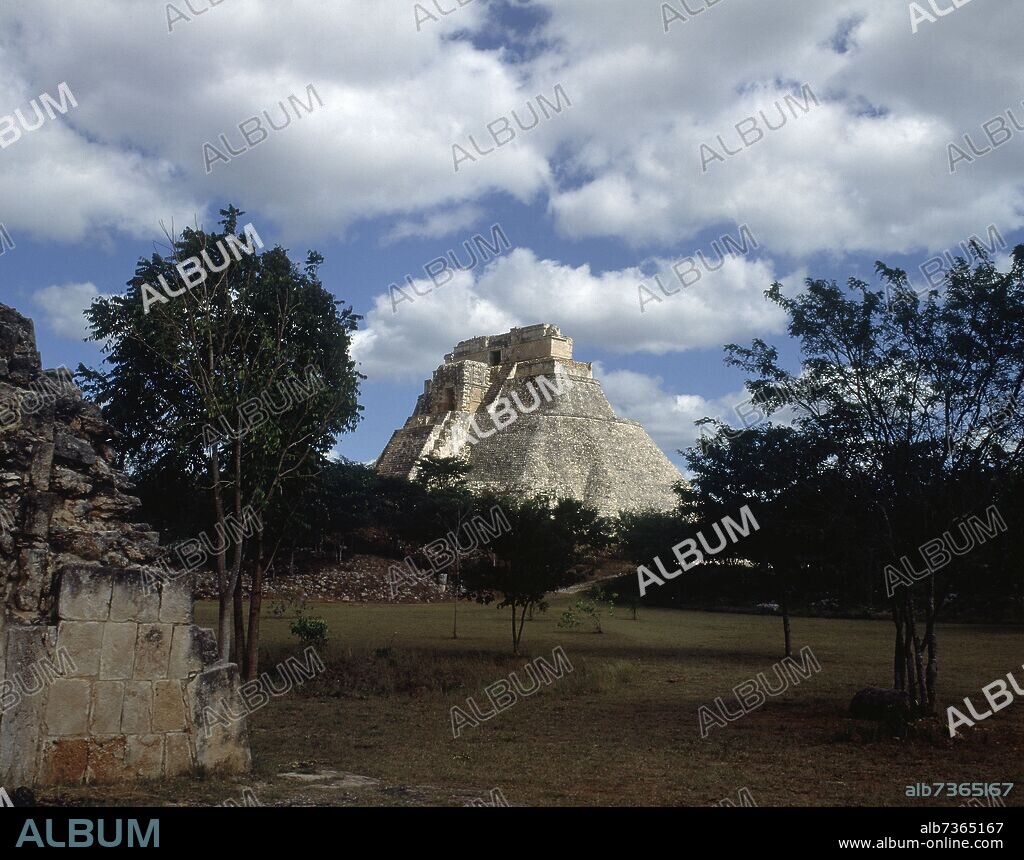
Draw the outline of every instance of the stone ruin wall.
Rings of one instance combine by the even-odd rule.
[[[219,661],[213,632],[194,625],[191,583],[187,576],[161,580],[152,565],[160,554],[159,535],[147,525],[128,521],[139,504],[126,477],[115,468],[115,434],[96,405],[85,401],[64,372],[42,370],[31,321],[0,304],[0,622],[0,784],[7,787],[122,782],[186,775],[199,770],[244,773],[251,767],[246,720],[204,726],[205,708],[243,715],[237,666]]]

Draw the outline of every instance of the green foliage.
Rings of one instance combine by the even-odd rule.
[[[640,511],[642,512],[622,512],[614,524],[614,537],[620,555],[639,564],[646,564],[656,555],[668,549],[687,535],[681,533],[681,528],[690,531],[690,527],[684,523],[679,512]]]
[[[288,533],[294,500],[305,481],[321,467],[338,434],[352,430],[359,419],[358,374],[350,357],[351,336],[360,317],[339,303],[318,277],[323,257],[311,251],[300,269],[281,246],[230,257],[230,266],[165,303],[155,303],[144,313],[142,285],[157,285],[161,276],[173,289],[182,285],[175,264],[204,253],[217,264],[227,236],[235,237],[242,212],[230,206],[222,211],[222,233],[187,228],[171,240],[171,255],[140,259],[124,294],[97,298],[87,312],[91,339],[104,345],[106,371],[79,368],[78,380],[89,395],[103,406],[104,416],[122,436],[126,468],[137,483],[154,520],[176,533],[195,535],[200,528],[194,513],[211,511],[211,504],[197,500],[210,491],[213,457],[224,484],[239,480],[243,502],[262,512],[272,535]],[[283,403],[282,387],[305,377],[305,368],[314,367],[323,388],[278,414],[252,420],[241,412],[255,397]],[[232,476],[236,441],[241,469]]]
[[[500,593],[499,608],[510,608],[512,613],[513,652],[518,653],[523,624],[529,606],[542,602],[548,593],[578,582],[585,575],[584,559],[588,553],[607,544],[607,524],[591,509],[573,500],[557,500],[543,495],[524,500],[481,498],[481,508],[486,509],[493,503],[499,503],[511,526],[510,530],[490,540],[486,549],[494,556],[478,560],[464,569],[464,581],[480,602],[490,602]]]
[[[202,431],[204,425],[240,427],[238,407],[270,389],[288,373],[299,374],[308,364],[317,367],[327,389],[247,441],[254,448],[273,443],[288,425],[324,426],[316,441],[320,451],[329,451],[332,434],[353,428],[358,415],[355,399],[359,377],[349,356],[350,336],[359,317],[338,303],[317,277],[322,257],[311,252],[300,271],[280,246],[240,257],[222,273],[143,313],[142,284],[157,284],[161,275],[170,286],[181,283],[175,267],[177,262],[206,253],[216,261],[225,236],[233,235],[242,212],[231,207],[222,211],[224,232],[208,233],[187,227],[174,241],[172,256],[140,260],[125,294],[98,298],[86,313],[90,323],[90,339],[104,343],[109,373],[86,372],[86,388],[104,405],[105,415],[124,435],[133,465],[141,468],[176,454],[186,463],[203,462]]]
[[[318,277],[323,257],[311,251],[300,269],[281,246],[258,251],[254,237],[236,233],[242,212],[232,206],[222,210],[221,232],[188,227],[178,236],[169,235],[170,255],[140,259],[124,294],[96,298],[86,312],[91,339],[103,345],[105,371],[80,369],[79,378],[85,391],[102,406],[104,417],[121,434],[127,469],[159,514],[173,521],[176,533],[197,527],[195,511],[209,511],[209,525],[226,534],[228,515],[256,514],[255,534],[237,536],[215,557],[221,597],[233,594],[246,560],[255,571],[269,567],[279,546],[297,533],[296,513],[308,479],[320,469],[340,433],[352,430],[359,419],[358,384],[361,377],[350,356],[351,340],[360,317],[339,303]],[[239,659],[244,676],[253,677],[258,650],[258,626]],[[198,257],[205,279],[184,285],[176,265]],[[224,609],[220,618],[218,642],[222,658],[228,654],[233,616]],[[164,293],[156,284],[177,295],[151,303],[147,299]],[[196,504],[201,494],[208,494],[204,504]]]
[[[319,546],[326,543],[344,547],[354,541],[364,543],[364,551],[402,558],[410,549],[410,545],[420,547],[454,530],[478,514],[490,521],[489,509],[464,486],[380,475],[371,467],[345,460],[325,462],[322,468],[305,482],[293,508],[293,527],[290,537],[298,546]]]
[[[304,616],[306,605],[306,598],[302,596],[292,598],[285,598],[274,601],[271,605],[271,614],[276,618],[284,618],[294,608],[298,618]]]
[[[872,290],[866,283],[851,278],[846,293],[832,281],[808,280],[803,293],[790,298],[777,283],[765,295],[789,315],[789,332],[801,345],[801,371],[793,375],[781,365],[777,349],[757,339],[750,347],[727,346],[727,362],[751,374],[746,384],[755,402],[771,415],[785,408],[792,416],[791,427],[768,424],[737,431],[719,423],[707,443],[684,454],[694,478],[682,497],[682,514],[695,522],[710,523],[749,502],[762,529],[728,548],[724,556],[745,559],[778,574],[785,567],[795,586],[820,600],[840,594],[846,603],[885,602],[883,567],[939,536],[961,517],[981,513],[997,499],[1009,507],[1024,458],[1024,399],[1024,247],[1017,248],[1009,273],[998,272],[979,247],[974,266],[960,259],[949,274],[942,296],[934,290],[922,300],[913,292],[903,271],[876,264],[887,290]],[[994,558],[976,551],[945,570],[943,592],[962,590],[980,565],[990,569]],[[989,572],[986,581],[1009,593],[1010,580]]]
[[[418,460],[415,481],[427,491],[459,491],[465,488],[467,479],[472,468],[468,461],[458,457],[448,457],[433,455],[428,455]]]
[[[291,634],[299,638],[304,645],[323,645],[328,639],[328,623],[324,618],[300,614],[289,627]]]
[[[557,625],[559,628],[568,629],[573,629],[577,628],[582,624],[578,614],[579,602],[577,604],[564,610]]]
[[[398,538],[414,539],[422,530],[410,516],[410,512],[423,510],[429,496],[422,487],[400,478],[378,475],[372,467],[342,459],[325,462],[320,470],[303,484],[302,491],[294,501],[292,540],[297,546],[318,546],[326,542],[346,545],[355,531],[372,528],[392,532]]]
[[[598,586],[590,590],[589,599],[581,599],[564,611],[558,623],[558,627],[566,629],[575,629],[586,624],[590,625],[593,633],[604,633],[601,622],[602,614],[605,610],[608,616],[612,617],[614,613],[614,599],[617,595],[607,595]],[[607,610],[601,609],[603,605]]]
[[[630,610],[632,616],[632,620],[637,621],[639,620],[639,609],[642,604],[642,602],[638,594],[631,594],[626,597],[625,604],[626,608]]]
[[[850,278],[845,291],[834,282],[808,279],[802,292],[791,296],[776,282],[765,295],[789,317],[788,332],[800,345],[800,373],[787,370],[774,346],[757,339],[748,347],[727,345],[727,363],[748,373],[747,389],[769,417],[786,410],[789,426],[770,424],[735,430],[715,421],[716,434],[685,455],[693,477],[682,494],[681,514],[691,522],[710,524],[748,503],[762,529],[727,548],[717,559],[746,560],[778,580],[773,597],[784,615],[794,590],[808,600],[839,600],[846,605],[890,603],[884,571],[905,556],[920,570],[922,545],[937,539],[969,515],[982,515],[991,504],[1016,509],[1024,453],[1024,245],[1014,249],[1010,272],[999,272],[977,244],[974,264],[960,258],[949,272],[943,289],[918,297],[903,271],[876,264],[886,290],[874,290],[865,282]],[[912,585],[901,585],[890,598],[896,633],[895,684],[915,697],[927,687],[927,707],[935,707],[935,619],[942,606],[964,591],[986,590],[993,596],[1019,599],[1019,540],[1007,535],[979,547]],[[914,649],[928,660],[925,676],[915,680]],[[915,628],[917,612],[924,612],[924,623]]]
[[[618,593],[610,590],[605,585],[595,584],[588,591],[587,595],[589,599],[595,602],[602,602],[607,604],[613,611],[615,603],[619,596]]]

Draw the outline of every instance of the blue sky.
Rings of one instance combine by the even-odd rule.
[[[230,202],[244,209],[266,244],[283,244],[300,261],[311,247],[325,255],[322,278],[332,292],[364,316],[355,351],[364,373],[362,426],[339,442],[338,453],[363,462],[374,458],[412,410],[423,381],[457,340],[539,322],[553,322],[575,341],[576,359],[593,362],[618,413],[641,421],[669,455],[695,438],[694,420],[704,415],[727,418],[742,389],[742,376],[722,366],[722,343],[765,337],[795,361],[781,318],[760,296],[774,278],[796,290],[805,276],[872,279],[876,258],[907,268],[922,287],[919,263],[994,224],[1009,247],[1024,241],[1020,183],[1023,134],[1009,121],[991,148],[981,125],[1010,111],[1023,120],[1019,18],[1004,4],[971,4],[913,28],[906,4],[860,2],[763,4],[750,0],[690,1],[685,22],[646,0],[426,3],[355,0],[285,4],[192,1],[168,32],[168,4],[140,0],[70,3],[1,1],[6,25],[0,37],[0,116],[9,115],[66,81],[78,104],[0,149],[0,220],[17,246],[0,256],[1,300],[34,318],[45,365],[98,364],[99,349],[82,341],[81,309],[92,295],[122,291],[138,259],[163,244],[160,222],[216,224],[216,210]],[[423,264],[490,230],[499,223],[513,248],[392,314],[387,285],[424,277]],[[238,123],[295,95],[304,98],[311,82],[324,104],[207,175],[201,147],[223,133],[238,146]],[[714,264],[713,241],[746,223],[760,247],[641,312],[637,284],[674,283],[671,265],[701,249]],[[571,102],[526,132],[502,122],[559,87]],[[454,170],[452,145],[473,136],[482,150],[492,146],[487,124],[517,132],[507,144]],[[985,153],[949,171],[949,145],[966,135]],[[707,148],[738,154],[709,161]]]

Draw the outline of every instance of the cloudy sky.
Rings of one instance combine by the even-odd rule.
[[[618,413],[641,420],[669,455],[694,440],[696,417],[729,416],[743,389],[743,377],[722,365],[722,344],[760,337],[779,343],[792,362],[780,315],[761,295],[776,278],[795,290],[805,276],[870,279],[878,258],[914,273],[924,260],[994,226],[1009,247],[1024,240],[1020,178],[1024,155],[1024,75],[1019,4],[979,0],[956,9],[950,0],[906,4],[900,0],[685,0],[427,0],[190,0],[0,0],[0,300],[35,318],[45,364],[99,364],[97,347],[82,342],[81,310],[93,296],[122,291],[138,259],[163,246],[163,225],[216,224],[217,210],[230,202],[244,209],[266,244],[281,244],[301,259],[311,247],[325,254],[324,283],[363,316],[357,346],[366,416],[358,432],[340,441],[339,452],[356,460],[372,460],[411,411],[424,380],[458,340],[540,322],[554,323],[575,340],[577,359],[593,362]],[[64,83],[78,104],[37,127],[31,101]],[[424,265],[450,254],[468,270],[428,279]],[[254,116],[281,129],[243,137],[238,126]],[[494,239],[495,224],[506,239],[494,256],[472,238]],[[718,249],[727,234],[737,241],[722,263]]]

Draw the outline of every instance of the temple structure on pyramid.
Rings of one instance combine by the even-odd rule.
[[[415,477],[418,461],[428,455],[465,457],[471,465],[470,486],[527,496],[543,493],[581,500],[606,515],[645,509],[668,510],[678,502],[672,488],[683,477],[638,422],[617,418],[593,372],[592,364],[573,360],[573,342],[554,325],[540,324],[460,342],[426,382],[411,417],[395,432],[375,465],[380,474]]]

